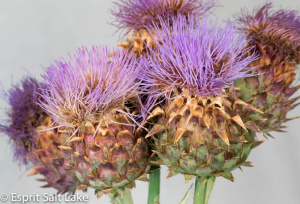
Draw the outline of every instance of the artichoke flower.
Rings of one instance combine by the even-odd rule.
[[[156,49],[149,52],[143,63],[145,71],[141,76],[143,80],[143,92],[149,95],[145,106],[148,122],[153,126],[147,136],[153,138],[153,148],[159,159],[157,163],[166,165],[170,172],[168,177],[173,176],[179,173],[184,175],[187,181],[197,176],[203,181],[210,176],[221,176],[233,181],[231,171],[242,166],[252,166],[247,160],[250,151],[263,142],[256,139],[255,132],[247,127],[254,122],[246,116],[251,113],[263,114],[260,110],[239,99],[236,94],[237,89],[232,82],[238,78],[253,76],[247,73],[255,68],[248,65],[255,59],[255,55],[245,56],[251,49],[243,49],[247,43],[246,36],[237,34],[237,28],[232,24],[227,24],[223,27],[219,27],[217,21],[211,21],[195,22],[183,16],[174,17],[172,28],[168,22],[162,21],[162,32],[157,37],[159,43]]]
[[[282,132],[285,127],[282,124],[295,118],[287,118],[287,113],[295,108],[300,103],[294,104],[300,97],[290,98],[300,87],[299,85],[295,86],[293,82],[296,80],[296,74],[300,60],[300,15],[298,11],[294,10],[285,10],[271,11],[272,3],[267,3],[262,7],[255,11],[253,15],[246,11],[236,17],[241,25],[242,31],[249,34],[249,39],[247,47],[254,47],[250,55],[255,52],[259,54],[260,58],[252,62],[249,66],[258,66],[255,70],[259,75],[241,79],[235,81],[235,85],[240,88],[239,94],[239,98],[244,101],[248,101],[250,104],[264,112],[264,118],[256,114],[249,115],[249,118],[261,120],[255,125],[266,135],[271,136],[270,131],[277,131]]]
[[[125,43],[117,44],[127,49],[134,50],[136,55],[145,54],[147,47],[156,46],[155,39],[155,32],[151,31],[152,35],[149,33],[147,28],[151,27],[154,24],[159,25],[162,18],[163,19],[169,19],[169,23],[172,24],[172,17],[175,17],[179,15],[183,15],[187,17],[189,15],[193,15],[197,18],[202,18],[208,15],[208,13],[218,2],[214,0],[210,1],[196,0],[148,0],[144,1],[138,0],[123,0],[115,2],[115,7],[110,11],[115,17],[113,24],[120,29],[124,29],[126,32],[126,34],[130,33]],[[156,32],[160,32],[157,29]]]
[[[41,90],[45,86],[34,78],[28,77],[22,80],[20,85],[15,86],[5,95],[11,108],[7,111],[8,125],[0,125],[0,131],[6,133],[10,138],[13,143],[14,154],[16,159],[21,163],[31,167],[33,166],[33,170],[29,175],[41,174],[44,178],[38,180],[47,182],[47,184],[41,187],[51,187],[57,189],[58,193],[62,194],[67,193],[74,193],[77,186],[77,178],[67,173],[68,167],[64,164],[69,158],[57,147],[63,144],[68,139],[68,135],[58,133],[55,124],[51,118],[36,102],[43,99],[40,97]]]
[[[120,203],[133,204],[130,190],[135,187],[137,180],[149,181],[148,196],[148,204],[159,203],[160,191],[160,165],[167,165],[169,178],[182,173],[186,183],[195,177],[194,204],[207,204],[216,177],[222,177],[234,182],[233,170],[253,166],[248,158],[252,150],[264,142],[258,138],[257,133],[271,137],[271,131],[281,132],[285,129],[284,123],[295,118],[286,117],[299,103],[299,97],[293,97],[300,87],[296,82],[296,78],[300,62],[300,11],[281,9],[277,11],[272,10],[272,3],[266,3],[251,13],[245,9],[236,16],[237,23],[222,23],[218,20],[209,20],[208,15],[214,7],[218,5],[218,0],[121,0],[114,2],[115,7],[110,11],[114,18],[113,24],[125,33],[119,46],[123,48],[111,50],[104,46],[94,46],[90,49],[83,47],[67,59],[61,58],[55,61],[46,69],[41,82],[31,77],[27,77],[9,90],[0,93],[10,106],[7,110],[6,119],[0,126],[0,131],[7,135],[11,144],[15,160],[22,166],[34,169],[27,176],[39,175],[43,177],[37,180],[47,183],[43,187],[56,189],[58,194],[74,194],[76,190],[94,189],[97,199],[106,193],[114,204]],[[192,185],[179,203],[186,204],[191,195]],[[5,192],[0,197],[6,199]]]
[[[44,76],[46,87],[42,94],[43,100],[40,104],[52,117],[56,122],[64,127],[61,131],[66,131],[71,132],[69,141],[59,147],[72,159],[66,164],[71,168],[70,175],[76,176],[80,184],[78,188],[84,190],[90,187],[94,189],[98,197],[109,192],[123,194],[125,188],[134,188],[136,179],[147,180],[146,170],[149,168],[148,161],[150,154],[148,145],[144,137],[143,128],[139,125],[137,115],[139,108],[139,98],[137,88],[140,83],[136,76],[140,70],[139,62],[133,57],[132,53],[125,52],[118,50],[114,51],[112,55],[107,47],[95,46],[90,51],[86,48],[78,49],[77,53],[67,61],[63,59],[54,63],[47,69],[47,73]]]

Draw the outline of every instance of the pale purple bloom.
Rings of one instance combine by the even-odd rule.
[[[36,134],[35,127],[39,124],[41,117],[46,113],[36,104],[37,100],[40,100],[38,94],[35,94],[44,86],[35,79],[31,77],[27,77],[22,80],[20,84],[15,85],[7,92],[3,91],[3,98],[7,101],[10,106],[6,113],[7,115],[6,124],[0,124],[0,131],[8,135],[10,139],[13,144],[14,156],[16,160],[20,161],[20,163],[28,164],[26,157],[30,155],[37,144],[32,134]]]
[[[136,60],[132,54],[126,51],[116,50],[111,52],[107,47],[98,46],[94,46],[90,51],[85,47],[79,48],[74,56],[69,56],[70,60],[61,59],[54,62],[51,66],[47,68],[47,72],[44,76],[46,87],[42,95],[44,101],[40,104],[52,117],[58,124],[72,127],[76,127],[80,126],[82,121],[87,120],[94,122],[98,122],[105,121],[107,116],[115,111],[121,111],[129,98],[136,95],[136,89],[139,83],[136,77],[139,71],[139,68]]]
[[[241,14],[236,15],[236,19],[243,25],[242,28],[245,29],[245,32],[249,33],[254,43],[260,43],[263,45],[267,45],[271,46],[275,49],[274,53],[280,52],[283,56],[300,61],[300,15],[299,11],[295,10],[287,10],[281,9],[277,11],[272,11],[272,3],[268,3],[258,9],[254,10],[253,15],[246,9],[242,10]]]
[[[184,89],[195,95],[202,96],[219,95],[221,89],[227,88],[233,85],[233,81],[239,78],[253,76],[248,72],[254,68],[248,66],[255,58],[246,54],[251,48],[245,49],[247,41],[245,36],[240,34],[234,24],[228,23],[222,27],[218,26],[218,21],[211,21],[205,20],[202,22],[196,22],[183,16],[180,16],[173,19],[173,25],[169,26],[168,21],[161,21],[162,28],[160,32],[156,33],[157,37],[157,47],[155,51],[150,51],[148,58],[144,60],[144,66],[145,72],[142,77],[144,82],[145,92],[151,95],[147,106],[160,97],[164,98],[170,96],[175,91]],[[153,27],[148,30],[158,30],[156,26]]]
[[[199,17],[203,17],[207,14],[209,10],[217,4],[217,0],[208,0],[204,2],[203,0],[119,0],[115,2],[116,6],[110,11],[115,17],[114,23],[117,27],[126,29],[127,31],[134,30],[138,31],[149,26],[153,23],[160,24],[160,18],[165,19],[170,19],[178,15],[196,15]]]

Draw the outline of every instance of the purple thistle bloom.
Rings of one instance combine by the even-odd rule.
[[[158,42],[156,51],[150,51],[149,58],[144,60],[144,66],[145,72],[142,77],[144,81],[145,90],[150,96],[147,107],[160,97],[164,97],[171,96],[174,91],[181,90],[178,92],[185,90],[192,94],[202,96],[219,95],[221,89],[229,87],[233,85],[233,81],[239,78],[252,76],[254,74],[247,73],[254,68],[249,67],[249,63],[256,59],[252,56],[247,56],[247,52],[252,48],[245,49],[247,42],[246,37],[238,33],[234,24],[227,23],[224,27],[219,27],[217,21],[211,21],[195,22],[182,16],[173,19],[173,24],[172,28],[166,21],[161,21],[162,29],[157,35]],[[157,30],[156,25],[154,28],[149,29]]]
[[[126,109],[124,106],[128,99],[137,95],[136,90],[139,82],[135,82],[139,71],[136,59],[134,58],[132,54],[125,51],[116,50],[110,58],[111,53],[107,47],[98,46],[94,46],[90,51],[85,47],[78,49],[76,54],[67,61],[62,58],[58,61],[55,61],[47,70],[47,74],[43,76],[45,80],[46,87],[42,95],[43,100],[40,104],[52,117],[55,121],[61,125],[72,127],[76,127],[80,126],[82,121],[86,119],[92,122],[104,122],[108,119],[110,114]]]
[[[149,26],[153,23],[160,23],[160,18],[165,19],[170,19],[178,15],[192,15],[203,16],[207,15],[208,11],[218,3],[214,0],[209,0],[205,2],[202,0],[120,0],[116,3],[115,1],[116,7],[111,10],[111,12],[115,17],[114,23],[117,27],[122,28],[127,30],[127,32],[133,30],[138,31]]]
[[[295,10],[285,10],[271,11],[272,3],[268,3],[260,8],[255,10],[252,15],[248,10],[242,10],[241,14],[236,15],[236,19],[243,24],[243,29],[245,29],[245,32],[249,33],[254,43],[260,43],[266,46],[270,46],[274,49],[274,53],[279,53],[285,57],[287,57],[291,60],[296,60],[296,62],[300,63],[300,15],[299,11]]]
[[[44,86],[35,79],[30,77],[25,77],[21,82],[21,84],[15,85],[7,92],[3,91],[3,98],[7,101],[10,106],[6,113],[7,115],[6,125],[2,124],[0,126],[0,131],[8,135],[10,139],[13,144],[14,154],[14,158],[21,163],[28,164],[26,157],[30,155],[36,146],[36,142],[33,137],[35,131],[34,127],[36,127],[40,120],[40,119],[45,113],[36,103],[37,100],[40,100],[38,95],[36,93]]]

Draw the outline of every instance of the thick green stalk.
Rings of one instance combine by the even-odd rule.
[[[150,174],[149,178],[149,182],[148,199],[148,204],[159,204],[160,188],[160,168],[157,169],[151,172],[153,174]]]
[[[196,177],[195,187],[194,198],[194,204],[208,204],[208,201],[214,184],[215,178],[215,176],[211,176],[209,177],[204,179],[199,177]],[[205,185],[202,187],[201,183]]]

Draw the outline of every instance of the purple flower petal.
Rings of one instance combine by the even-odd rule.
[[[111,12],[115,17],[114,23],[117,27],[126,29],[128,32],[132,30],[139,30],[145,28],[149,26],[153,23],[160,23],[160,18],[165,19],[170,19],[178,15],[192,15],[203,16],[207,15],[208,11],[217,4],[217,0],[209,0],[205,2],[202,0],[120,0],[115,3],[116,7],[111,10]]]
[[[273,47],[275,53],[280,53],[283,57],[287,57],[292,60],[295,60],[300,63],[300,15],[299,11],[295,10],[287,10],[281,9],[277,11],[272,11],[272,3],[268,3],[260,8],[255,10],[252,15],[247,9],[242,10],[241,14],[236,15],[236,19],[243,25],[242,28],[245,29],[245,32],[249,33],[252,39],[256,43]]]
[[[35,131],[34,127],[36,127],[44,113],[44,112],[36,103],[39,99],[39,95],[35,93],[39,91],[44,86],[35,79],[30,77],[25,77],[21,82],[21,84],[14,85],[8,92],[3,92],[3,98],[7,101],[10,106],[6,113],[7,115],[6,124],[0,124],[0,131],[8,135],[10,139],[13,144],[14,154],[15,159],[21,163],[28,164],[26,157],[30,155],[36,146],[36,142],[33,137]]]
[[[193,21],[192,17],[179,16],[173,19],[173,25],[169,26],[168,21],[161,20],[161,29],[156,26],[149,28],[149,33],[152,30],[161,30],[156,33],[158,41],[156,51],[149,54],[149,58],[145,59],[143,65],[146,72],[141,76],[144,82],[144,92],[150,95],[147,107],[160,97],[167,98],[173,91],[186,89],[192,94],[202,96],[219,95],[220,90],[232,86],[233,81],[239,78],[248,77],[253,75],[248,72],[254,68],[249,67],[249,63],[255,60],[254,56],[247,56],[248,49],[244,49],[247,44],[246,36],[239,34],[234,24],[227,23],[225,26],[219,28],[218,21],[209,21],[197,22]]]
[[[77,53],[68,60],[62,59],[53,63],[47,70],[47,74],[43,76],[45,80],[46,87],[42,95],[43,100],[40,104],[52,117],[57,123],[71,127],[80,126],[83,120],[87,119],[93,122],[99,122],[100,118],[105,119],[105,115],[109,114],[116,110],[121,110],[128,99],[136,94],[136,89],[139,84],[136,80],[139,69],[137,61],[132,54],[125,51],[115,50],[110,58],[111,53],[107,47],[95,46],[90,50],[85,47],[78,49]]]

